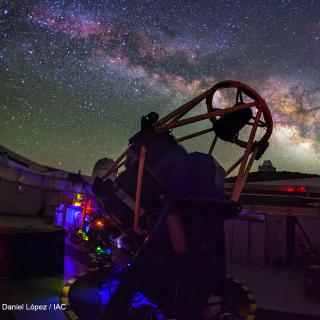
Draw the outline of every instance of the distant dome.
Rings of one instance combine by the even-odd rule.
[[[101,177],[112,165],[115,162],[111,159],[107,158],[102,158],[95,163],[94,168],[92,173],[92,177],[94,180],[95,176],[97,176]]]
[[[265,160],[261,166],[259,164],[258,171],[261,172],[276,172],[276,168],[273,165],[271,161],[272,160]]]

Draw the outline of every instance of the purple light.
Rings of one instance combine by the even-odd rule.
[[[63,203],[61,203],[56,209],[56,211],[64,211],[65,208]]]
[[[114,243],[115,243],[116,247],[120,249],[121,247],[122,249],[122,243],[120,238],[116,239]]]
[[[63,225],[63,212],[59,212],[59,211],[55,213],[56,221],[56,226],[62,227]]]
[[[138,308],[145,307],[149,309],[150,307],[155,310],[154,311],[157,318],[155,319],[160,320],[166,320],[162,311],[158,309],[158,306],[153,303],[140,293],[138,293],[140,292],[136,293],[131,303],[132,308]],[[100,291],[101,303],[104,307],[109,301],[111,296],[115,291],[119,285],[120,281],[119,279],[115,279],[106,283],[102,286]]]
[[[78,227],[81,227],[82,219],[82,209],[78,207],[74,206],[70,206],[67,208],[66,215],[66,229],[68,225],[74,225]]]

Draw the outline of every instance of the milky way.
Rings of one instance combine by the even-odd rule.
[[[272,112],[275,124],[270,146],[263,159],[271,159],[278,170],[285,170],[320,173],[320,4],[315,1],[82,1],[2,1],[0,9],[0,75],[1,85],[0,108],[0,144],[41,163],[51,166],[90,174],[95,161],[104,156],[115,158],[127,144],[127,139],[139,130],[140,117],[153,110],[163,115],[221,80],[232,79],[244,82],[256,89],[267,102]],[[229,155],[235,151],[228,145],[220,145],[215,156],[227,167],[236,158]],[[187,144],[190,150],[207,151],[212,137],[206,137]]]

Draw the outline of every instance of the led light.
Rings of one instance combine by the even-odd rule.
[[[86,211],[88,214],[91,213],[93,208],[92,207],[92,202],[90,198],[87,203]]]
[[[112,254],[112,253],[111,249],[107,248],[106,247],[105,252],[110,255]]]
[[[86,233],[83,232],[82,235],[82,240],[87,241],[89,240],[89,238]]]
[[[286,186],[285,189],[286,192],[293,192],[306,193],[307,191],[307,187],[303,186]]]
[[[57,211],[56,213],[55,211],[56,219],[56,226],[61,226],[59,227],[63,226],[63,212]]]
[[[82,195],[79,193],[76,195],[76,199],[79,201],[82,201],[83,199]]]
[[[114,240],[116,241],[114,242],[116,247],[120,249],[121,247],[122,249],[122,244],[121,239],[117,238],[119,239]]]
[[[296,191],[294,187],[292,186],[287,186],[286,189],[287,192],[295,192]]]
[[[102,254],[105,252],[103,250],[99,245],[96,249],[96,253],[98,254]]]
[[[298,192],[305,193],[307,192],[307,187],[303,186],[298,186],[297,189]]]
[[[104,224],[101,220],[97,220],[96,222],[96,226],[100,228],[104,226]]]

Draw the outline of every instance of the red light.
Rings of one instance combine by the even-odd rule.
[[[92,211],[92,206],[91,199],[89,199],[87,203],[87,205],[86,209],[87,213],[91,213]]]
[[[307,192],[307,188],[304,186],[298,186],[297,188],[297,192],[306,193]]]
[[[292,186],[287,186],[286,189],[287,192],[295,192],[296,191],[294,187]]]
[[[96,221],[96,225],[98,228],[102,228],[104,225],[103,221],[99,220]]]
[[[302,193],[306,193],[307,191],[307,187],[303,186],[285,186],[284,188],[286,192],[291,192]]]

